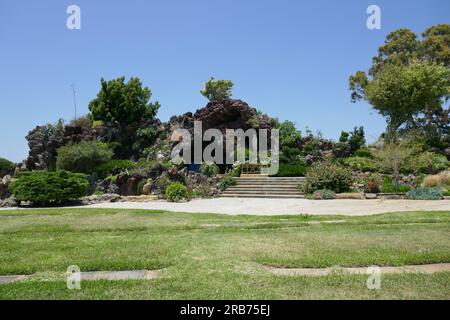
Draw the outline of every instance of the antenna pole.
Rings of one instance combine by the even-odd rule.
[[[73,94],[74,105],[75,117],[75,122],[77,119],[77,111],[76,96],[75,86],[73,83],[71,86]]]

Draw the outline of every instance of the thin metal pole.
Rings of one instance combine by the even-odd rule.
[[[77,112],[76,97],[75,85],[73,83],[71,86],[73,93],[74,104],[75,116],[75,122],[77,119]]]

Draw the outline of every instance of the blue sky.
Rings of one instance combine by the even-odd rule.
[[[313,131],[320,130],[325,137],[337,139],[342,129],[350,130],[355,126],[364,125],[369,142],[375,140],[385,127],[385,120],[364,103],[351,104],[347,78],[356,71],[368,68],[374,55],[388,33],[404,26],[418,33],[433,24],[450,22],[450,2],[446,0],[401,1],[355,0],[330,1],[244,0],[171,0],[147,1],[65,0],[44,1],[0,0],[0,156],[16,161],[26,158],[28,150],[25,134],[36,125],[54,122],[60,118],[70,120],[74,116],[71,83],[76,85],[79,114],[87,113],[89,101],[98,93],[100,78],[110,79],[123,75],[127,77],[138,76],[153,92],[152,100],[159,100],[162,106],[157,116],[166,121],[172,115],[193,111],[205,105],[206,101],[199,93],[205,81],[211,77],[234,80],[233,97],[243,99],[256,108],[273,116],[294,121],[303,132],[308,125]],[[382,30],[369,30],[366,26],[366,8],[371,4],[380,5],[382,15]],[[81,9],[81,30],[67,30],[66,25],[66,7],[76,3]]]

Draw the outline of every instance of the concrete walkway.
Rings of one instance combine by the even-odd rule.
[[[281,276],[322,276],[332,274],[341,271],[344,273],[353,274],[367,274],[373,272],[374,268],[358,267],[348,267],[346,268],[291,268],[293,269],[285,268],[274,268],[270,269],[273,274]],[[393,267],[387,266],[379,267],[379,271],[382,273],[391,273],[395,274],[404,273],[421,273],[432,274],[438,272],[450,272],[450,263],[441,263],[439,264],[413,265],[409,265],[397,267]]]
[[[300,214],[323,215],[337,215],[358,216],[371,215],[390,212],[421,211],[450,211],[450,200],[430,201],[420,200],[416,201],[412,200],[332,200],[318,201],[303,199],[276,199],[236,198],[214,198],[212,199],[201,199],[183,203],[172,203],[161,200],[141,203],[135,202],[126,202],[104,203],[90,205],[84,207],[91,208],[110,208],[133,209],[141,209],[164,210],[176,212],[203,213],[211,213],[235,215],[243,214],[252,215],[291,215]]]

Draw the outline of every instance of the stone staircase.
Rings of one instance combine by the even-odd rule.
[[[244,175],[236,179],[236,185],[229,187],[222,193],[222,197],[256,198],[305,198],[304,194],[297,187],[304,182],[305,177],[271,177],[260,175]]]

